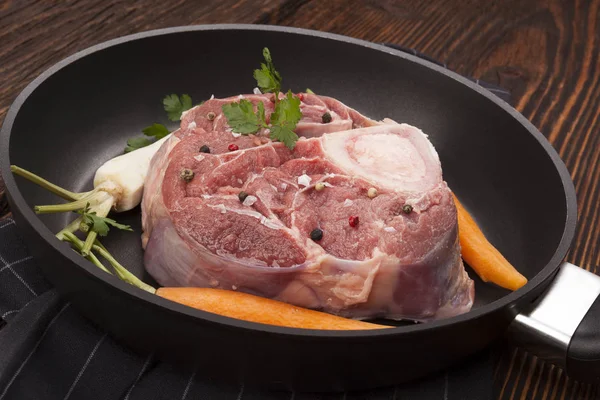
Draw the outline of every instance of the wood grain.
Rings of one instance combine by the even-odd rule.
[[[45,69],[66,56],[96,43],[144,30],[180,25],[227,22],[276,24],[322,30],[377,42],[390,42],[414,48],[442,62],[459,73],[495,83],[511,91],[516,108],[544,134],[556,148],[571,173],[578,194],[579,224],[568,261],[600,274],[600,0],[491,1],[483,0],[437,0],[418,2],[407,0],[356,0],[351,3],[342,0],[218,1],[171,1],[145,0],[129,1],[107,0],[35,1],[29,0],[5,1],[0,7],[0,119],[23,87]],[[496,388],[499,399],[600,399],[600,387],[579,383],[567,378],[563,371],[507,343],[496,369]],[[0,215],[5,214],[0,201]]]

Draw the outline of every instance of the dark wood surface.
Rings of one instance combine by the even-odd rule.
[[[182,25],[216,23],[258,23],[294,26],[337,33],[377,42],[388,42],[414,48],[443,62],[459,73],[495,83],[511,91],[515,105],[553,144],[571,172],[577,190],[579,211],[579,227],[567,260],[594,272],[600,271],[600,0],[544,0],[534,1],[512,0],[433,0],[429,1],[393,0],[318,1],[314,0],[223,0],[219,1],[149,0],[89,0],[61,1],[1,0],[0,5],[0,120],[4,119],[8,107],[22,89],[41,72],[63,58],[89,46],[124,35],[151,29]],[[501,399],[600,399],[600,388],[569,380],[561,369],[545,363],[521,349],[506,344],[496,369],[495,381],[497,397]],[[9,214],[4,199],[0,201],[0,217]],[[4,190],[0,176],[0,193]]]

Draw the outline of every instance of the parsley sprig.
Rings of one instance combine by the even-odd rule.
[[[106,217],[98,216],[95,211],[91,211],[89,202],[85,207],[76,212],[82,216],[82,218],[80,225],[80,229],[85,232],[94,231],[100,236],[106,236],[110,230],[109,225],[122,230],[133,231],[133,229],[128,225],[121,224],[110,218]]]
[[[145,136],[143,137],[135,137],[127,140],[127,145],[124,151],[127,153],[147,146],[165,137],[170,133],[167,127],[162,124],[155,123],[141,130]],[[163,100],[163,105],[164,109],[167,113],[168,119],[172,121],[177,121],[181,119],[182,113],[192,108],[192,100],[190,96],[186,94],[179,96],[175,94],[169,94]]]
[[[265,60],[265,63],[261,63],[261,69],[254,70],[254,77],[257,81],[257,85],[263,93],[275,93],[276,95],[275,100],[278,101],[277,96],[281,90],[281,85],[282,79],[280,74],[274,67],[269,49],[265,47],[263,50],[263,56]]]
[[[171,94],[166,96],[163,100],[163,104],[164,108],[168,115],[169,120],[174,121],[179,121],[183,112],[188,110],[192,108],[192,100],[190,96],[186,94],[179,96],[175,94]]]
[[[223,105],[222,110],[233,132],[246,135],[257,132],[261,129],[270,129],[270,138],[284,143],[289,149],[293,149],[298,138],[294,130],[302,117],[300,106],[300,99],[288,91],[283,99],[279,99],[282,79],[280,74],[275,68],[268,48],[264,48],[262,53],[266,63],[261,63],[261,69],[254,70],[254,76],[260,89],[264,93],[274,93],[275,109],[270,118],[270,125],[266,121],[264,102],[258,102],[255,110],[253,105],[250,101],[243,99],[238,102]]]
[[[260,128],[269,128],[265,121],[265,113],[264,104],[261,102],[257,103],[257,111],[254,112],[253,104],[248,100],[243,99],[238,102],[231,103],[223,105],[222,109],[228,121],[228,123],[234,132],[244,134],[256,133]]]

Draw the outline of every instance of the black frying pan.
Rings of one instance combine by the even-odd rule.
[[[336,35],[289,28],[237,25],[219,25],[178,28],[142,33],[104,43],[71,56],[43,73],[20,94],[8,112],[2,129],[1,166],[14,216],[47,277],[82,313],[137,350],[156,350],[160,358],[198,363],[201,373],[281,388],[304,390],[353,389],[399,383],[447,366],[484,347],[504,333],[517,316],[512,328],[538,345],[546,345],[575,378],[593,378],[599,375],[597,363],[599,345],[587,350],[587,334],[600,314],[600,304],[592,287],[581,302],[578,296],[560,295],[578,321],[547,321],[526,310],[553,281],[553,289],[583,291],[577,282],[595,282],[595,276],[584,272],[582,278],[568,265],[560,266],[572,240],[576,223],[576,197],[568,171],[546,139],[518,112],[466,79],[426,61],[389,48]],[[143,292],[96,268],[53,237],[71,215],[36,216],[32,205],[57,202],[53,195],[10,173],[9,164],[17,164],[74,191],[90,188],[93,174],[103,162],[121,153],[126,140],[153,122],[167,122],[160,101],[167,93],[189,93],[194,100],[248,93],[255,85],[251,72],[259,62],[262,46],[270,48],[286,88],[302,92],[306,87],[338,99],[374,119],[387,117],[421,127],[429,136],[440,155],[445,179],[474,215],[490,240],[529,280],[528,285],[513,293],[480,281],[472,271],[468,271],[476,282],[476,300],[472,311],[459,317],[422,324],[405,324],[391,330],[351,332],[302,330],[249,323],[195,310]],[[144,270],[139,234],[113,231],[104,244],[137,275],[153,283]],[[119,217],[140,233],[140,213],[138,208]],[[552,279],[561,268],[561,282]],[[566,281],[576,275],[575,284]]]

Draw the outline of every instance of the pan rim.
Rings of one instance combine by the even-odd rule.
[[[7,113],[0,132],[0,168],[9,196],[27,223],[48,243],[65,258],[69,260],[91,277],[98,279],[129,296],[190,318],[199,318],[207,322],[231,328],[283,335],[305,337],[338,338],[373,338],[435,330],[463,322],[472,321],[513,304],[553,277],[571,245],[577,224],[577,205],[575,187],[566,166],[554,148],[539,130],[517,110],[485,89],[454,72],[410,54],[371,42],[342,35],[301,28],[253,24],[203,24],[150,30],[124,36],[94,45],[66,57],[44,71],[24,88],[12,103]],[[30,95],[46,80],[65,67],[89,55],[111,47],[138,40],[152,37],[186,32],[219,31],[237,30],[274,32],[316,37],[360,46],[387,53],[433,70],[468,87],[494,103],[519,122],[535,138],[551,159],[561,179],[565,195],[566,215],[562,236],[550,261],[524,287],[497,300],[461,315],[445,319],[425,323],[380,330],[354,331],[330,331],[283,327],[250,322],[202,311],[176,303],[132,286],[111,275],[107,274],[63,246],[27,204],[18,188],[14,176],[10,171],[9,143],[13,125],[19,111]]]

